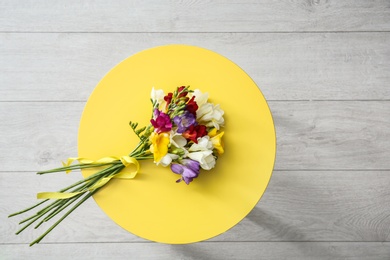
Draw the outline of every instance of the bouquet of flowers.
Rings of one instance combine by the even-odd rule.
[[[224,133],[221,129],[224,125],[224,111],[217,105],[208,102],[208,94],[197,90],[190,90],[189,86],[182,86],[177,88],[172,92],[165,94],[163,90],[152,89],[151,93],[152,111],[152,117],[148,126],[139,128],[138,123],[130,122],[130,126],[140,141],[133,151],[128,156],[114,157],[105,157],[98,160],[92,160],[84,158],[71,158],[59,168],[38,172],[38,174],[45,174],[64,171],[68,173],[73,170],[79,169],[98,168],[97,172],[57,192],[44,192],[36,194],[38,199],[44,200],[22,211],[10,215],[10,217],[24,213],[46,203],[47,205],[39,210],[33,215],[23,220],[18,224],[25,224],[16,234],[20,233],[28,227],[37,222],[35,228],[50,220],[66,208],[72,206],[44,233],[30,244],[30,246],[40,242],[43,238],[74,210],[106,184],[113,178],[130,179],[134,178],[140,169],[139,161],[153,159],[155,164],[170,168],[172,172],[180,176],[176,182],[183,182],[188,185],[199,175],[200,169],[209,170],[215,167],[217,158],[224,152],[222,140]],[[135,166],[135,170],[130,170],[130,165]],[[79,164],[73,164],[76,160]]]

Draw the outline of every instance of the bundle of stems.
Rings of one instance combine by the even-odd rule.
[[[22,228],[15,233],[17,235],[36,222],[35,229],[36,229],[46,222],[47,222],[60,213],[64,213],[61,217],[39,237],[29,244],[32,246],[38,243],[59,224],[78,207],[103,187],[107,182],[101,185],[96,185],[103,180],[111,179],[121,172],[125,167],[125,166],[120,159],[109,162],[99,163],[82,163],[70,165],[50,170],[37,172],[40,175],[58,172],[68,172],[74,170],[78,170],[103,167],[105,168],[71,185],[60,190],[55,193],[70,194],[70,196],[56,199],[53,200],[49,198],[21,211],[12,214],[7,217],[13,217],[25,213],[42,205],[47,205],[40,209],[31,216],[19,222],[20,225],[25,224]],[[149,149],[150,144],[148,140],[150,135],[150,126],[139,129],[137,129],[137,123],[130,122],[130,125],[135,133],[140,138],[140,142],[136,147],[128,156],[138,161],[139,160],[153,159],[153,155]],[[65,209],[69,209],[65,212],[64,214]]]

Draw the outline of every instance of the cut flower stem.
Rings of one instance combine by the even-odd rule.
[[[98,183],[105,178],[114,176],[118,173],[125,167],[120,160],[116,160],[109,163],[95,164],[79,164],[56,168],[51,170],[36,172],[40,175],[59,172],[108,166],[108,167],[97,172],[58,191],[58,193],[65,193],[69,191],[71,193],[77,193],[74,196],[62,199],[57,199],[40,209],[33,215],[19,222],[19,224],[25,224],[22,228],[17,231],[16,236],[22,232],[37,221],[40,220],[34,228],[37,229],[44,223],[50,220],[75,203],[77,203],[67,211],[51,226],[40,236],[29,245],[31,246],[40,242],[44,237],[60,223],[79,206],[99,190],[102,187],[92,188]],[[8,217],[13,217],[25,213],[38,207],[48,202],[51,199],[44,199],[44,200],[30,207],[18,212],[9,215]],[[130,154],[136,156],[137,153],[143,157],[136,158],[139,160],[143,160],[153,158],[143,151],[134,151]],[[140,145],[136,147],[140,148]]]

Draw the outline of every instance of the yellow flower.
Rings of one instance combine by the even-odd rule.
[[[212,131],[214,130],[211,131],[214,136],[211,139],[211,141],[213,145],[214,149],[216,149],[219,154],[223,154],[224,152],[223,144],[222,139],[222,135],[223,137],[224,133],[223,131],[219,133],[216,135],[214,135],[216,133]]]
[[[217,129],[216,128],[212,128],[209,132],[208,130],[208,136],[211,138],[215,136],[216,134],[217,136]]]
[[[168,153],[168,146],[170,142],[169,134],[167,133],[160,133],[160,134],[153,132],[150,137],[151,143],[152,141],[151,149],[150,149],[154,156],[154,161],[155,163],[159,163],[162,158]]]

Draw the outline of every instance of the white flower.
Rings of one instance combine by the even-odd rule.
[[[202,169],[207,170],[213,169],[216,163],[216,162],[211,150],[207,150],[205,151],[201,151],[189,153],[188,156],[191,159],[199,162]]]
[[[216,163],[215,158],[212,153],[213,146],[212,141],[211,141],[209,136],[205,136],[203,137],[198,139],[198,144],[194,143],[189,149],[190,153],[186,155],[191,159],[199,162],[202,169],[208,170],[212,169],[215,165]]]
[[[223,119],[224,111],[220,108],[219,104],[215,105],[214,105],[210,103],[206,103],[197,109],[197,122],[202,123],[208,127],[214,127],[218,130],[219,130],[221,125],[222,127],[224,123],[224,117]]]
[[[220,107],[219,105],[213,105],[212,103],[208,103],[208,93],[203,93],[199,90],[197,89],[196,88],[192,94],[195,96],[195,100],[198,106],[198,109],[196,113],[197,115],[197,121],[198,121],[209,127],[214,127],[218,130],[219,130],[221,125],[222,127],[224,123],[224,117],[223,119],[224,112]]]
[[[155,91],[154,86],[151,91],[151,98],[154,103],[155,101],[160,104],[163,100],[164,102],[164,97],[165,95],[163,90],[159,89],[160,90],[156,90]]]
[[[166,101],[164,99],[165,94],[163,90],[162,89],[156,90],[155,90],[153,86],[151,93],[151,98],[153,102],[157,102],[159,105],[159,110],[165,112],[166,105]]]
[[[204,95],[199,89],[195,89],[193,93],[192,94],[194,97],[195,95],[195,100],[198,106],[199,107],[200,107],[206,103],[208,99],[208,93],[204,93]]]
[[[179,158],[179,156],[175,154],[171,154],[169,153],[165,155],[160,161],[161,162],[156,163],[157,165],[160,164],[165,167],[171,164],[172,161]]]
[[[177,133],[178,132],[172,130],[170,133],[170,143],[176,147],[179,148],[185,148],[183,147],[187,144],[187,140],[181,135],[183,134]]]
[[[204,151],[211,150],[213,149],[213,145],[211,139],[210,141],[210,137],[206,135],[206,136],[203,137],[198,139],[198,143],[194,143],[189,149],[190,152],[200,151]]]

